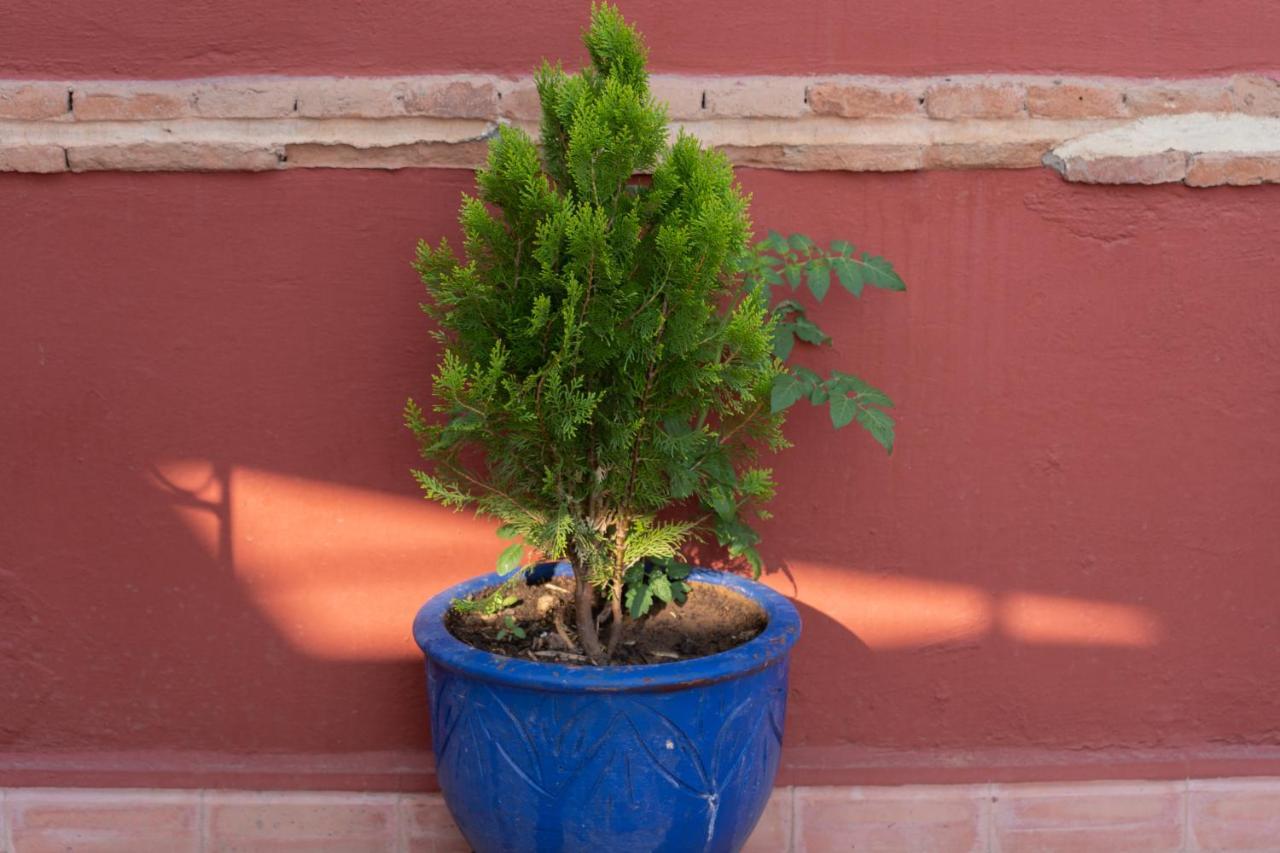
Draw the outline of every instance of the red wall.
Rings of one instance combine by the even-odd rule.
[[[1043,0],[902,0],[893,3],[843,0],[703,2],[647,0],[620,4],[651,39],[655,69],[711,73],[831,73],[940,74],[997,71],[1156,75],[1216,74],[1235,70],[1276,69],[1280,5],[1271,0],[1125,2],[1094,0],[1054,3]],[[590,5],[584,0],[553,0],[520,4],[491,0],[443,3],[412,0],[318,3],[307,0],[187,0],[179,5],[161,0],[6,0],[0,35],[0,76],[63,77],[183,77],[229,74],[371,74],[469,70],[526,74],[544,57],[582,61],[578,33]]]
[[[807,624],[795,658],[787,778],[801,782],[911,779],[1008,776],[1180,775],[1233,762],[1233,772],[1280,772],[1280,618],[1280,431],[1280,189],[1100,188],[1065,184],[1046,170],[875,175],[742,172],[758,224],[850,238],[897,261],[911,290],[854,301],[835,290],[818,314],[840,343],[823,363],[854,368],[898,399],[899,450],[889,459],[855,429],[833,433],[822,410],[798,409],[788,431],[799,446],[778,460],[781,497],[766,535],[771,584],[797,597]],[[406,395],[425,393],[433,358],[408,261],[415,238],[449,232],[467,172],[297,171],[272,174],[0,176],[0,782],[94,780],[84,768],[134,769],[137,784],[189,784],[196,769],[235,785],[256,754],[279,770],[288,754],[335,785],[418,786],[427,745],[422,672],[407,629],[417,605],[440,587],[488,568],[498,547],[486,526],[419,502],[406,472],[415,455],[397,414]],[[375,764],[381,781],[356,776]]]

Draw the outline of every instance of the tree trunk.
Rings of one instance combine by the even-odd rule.
[[[588,657],[597,665],[604,665],[608,660],[609,655],[601,644],[599,638],[593,610],[594,596],[594,589],[583,573],[574,565],[576,624],[580,644]]]
[[[609,629],[606,652],[609,659],[613,658],[623,632],[623,612],[622,607],[623,585],[623,575],[619,572],[614,575],[611,586],[611,599],[610,603],[612,619]]]

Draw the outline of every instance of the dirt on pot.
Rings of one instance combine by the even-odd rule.
[[[756,637],[767,625],[766,613],[748,598],[721,586],[692,582],[686,603],[661,605],[639,620],[626,619],[613,665],[658,664],[706,656],[734,648]],[[452,635],[469,645],[503,656],[553,663],[590,666],[590,660],[580,650],[573,629],[571,581],[561,578],[519,589],[519,602],[495,616],[449,609],[444,623]],[[608,634],[608,608],[603,611],[601,631],[602,638]],[[494,591],[489,588],[473,597],[478,599]]]

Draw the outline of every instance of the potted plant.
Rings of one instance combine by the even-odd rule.
[[[783,596],[739,574],[695,569],[682,561],[682,547],[695,540],[713,543],[758,577],[762,566],[752,521],[766,517],[774,482],[759,456],[784,447],[784,410],[802,398],[828,406],[836,428],[856,420],[890,451],[894,433],[886,395],[852,375],[786,367],[794,342],[829,343],[796,299],[773,299],[774,288],[804,284],[821,301],[833,277],[857,296],[865,284],[900,291],[903,283],[888,263],[837,241],[824,250],[800,234],[749,244],[748,205],[725,158],[682,133],[669,143],[665,109],[649,96],[644,44],[615,8],[594,6],[585,40],[592,66],[573,76],[545,63],[536,78],[542,104],[541,147],[519,129],[500,126],[477,178],[478,193],[462,203],[463,258],[447,245],[419,244],[417,260],[442,353],[434,378],[432,415],[411,400],[403,413],[429,467],[413,473],[430,500],[493,517],[508,545],[495,572],[443,591],[418,613],[414,634],[426,656],[436,768],[447,804],[475,850],[736,850],[746,841],[770,794],[779,759],[790,649],[800,629],[796,610]]]

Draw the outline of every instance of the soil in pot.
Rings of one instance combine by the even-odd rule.
[[[743,595],[716,585],[693,582],[684,605],[662,604],[641,619],[624,621],[624,632],[613,661],[614,665],[657,664],[706,656],[731,649],[754,638],[767,626],[767,616],[759,606]],[[444,621],[451,635],[470,645],[500,655],[543,662],[590,665],[588,657],[580,654],[573,628],[571,580],[561,577],[547,582],[520,588],[518,602],[496,616],[450,609]],[[473,597],[478,599],[492,592],[492,588]],[[606,623],[601,629],[603,635],[609,630]]]

